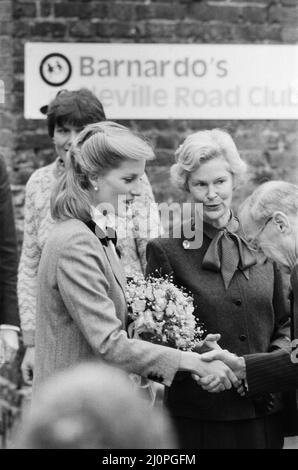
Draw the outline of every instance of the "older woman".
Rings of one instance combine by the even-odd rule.
[[[203,376],[214,373],[227,388],[238,381],[228,367],[218,361],[206,366],[196,353],[184,352],[134,339],[129,339],[126,334],[127,314],[125,295],[125,277],[115,245],[116,239],[108,229],[110,215],[125,213],[125,205],[118,202],[121,195],[129,205],[139,193],[140,179],[144,172],[146,160],[154,158],[153,150],[147,143],[124,127],[108,121],[87,126],[78,136],[66,159],[66,169],[52,195],[52,216],[56,222],[43,249],[39,268],[38,281],[35,372],[33,385],[34,389],[55,372],[92,357],[106,361],[126,370],[169,386],[178,369],[191,371]]]
[[[150,242],[147,249],[148,263],[147,272],[153,274],[157,269],[163,274],[171,274],[178,285],[183,286],[193,293],[197,308],[196,313],[208,332],[215,331],[221,334],[221,346],[240,355],[257,352],[265,352],[288,346],[288,315],[281,285],[280,273],[271,262],[260,265],[245,240],[238,220],[232,215],[231,208],[233,192],[245,171],[247,165],[241,160],[232,138],[222,130],[215,129],[208,131],[199,131],[187,137],[176,153],[177,162],[172,168],[172,176],[178,187],[187,191],[192,201],[203,206],[203,225],[192,227],[198,231],[203,230],[203,239],[201,248],[193,249],[184,234],[185,224],[182,228],[182,238],[161,238]],[[229,390],[217,395],[212,395],[197,387],[190,374],[179,375],[168,390],[166,402],[175,421],[184,448],[281,448],[283,441],[279,413],[283,406],[276,395],[270,403],[264,396],[256,400],[239,396],[236,390]]]

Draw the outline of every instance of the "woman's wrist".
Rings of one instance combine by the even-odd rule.
[[[201,362],[200,355],[196,353],[192,352],[182,352],[181,356],[180,365],[180,370],[186,371],[197,374],[199,375],[201,368],[200,366]]]

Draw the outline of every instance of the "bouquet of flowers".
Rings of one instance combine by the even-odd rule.
[[[145,279],[134,278],[128,282],[126,295],[127,299],[129,317],[132,321],[129,326],[128,330],[131,337],[135,337],[152,342],[183,350],[194,350],[200,346],[202,335],[204,331],[193,314],[194,308],[192,296],[176,286],[170,277],[162,278],[149,277]]]

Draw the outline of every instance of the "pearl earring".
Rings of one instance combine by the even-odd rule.
[[[99,188],[96,186],[94,186],[94,190],[97,191],[98,191]]]

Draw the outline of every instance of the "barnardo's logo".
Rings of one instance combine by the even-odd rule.
[[[70,62],[66,56],[62,54],[58,53],[52,53],[44,57],[40,65],[40,74],[42,78],[48,85],[53,86],[61,86],[65,84],[70,78],[72,73],[72,67]]]

